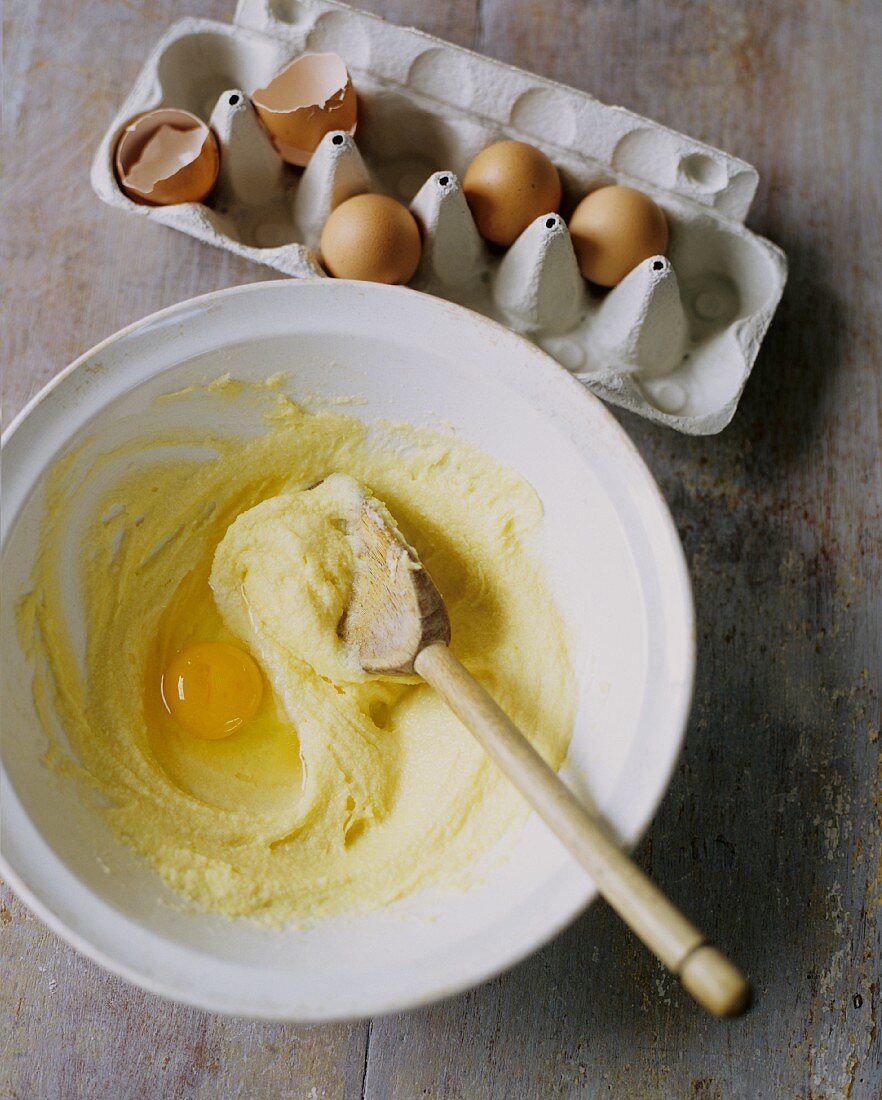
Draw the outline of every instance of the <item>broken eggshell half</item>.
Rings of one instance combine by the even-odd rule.
[[[354,134],[357,122],[357,96],[345,64],[336,53],[306,53],[294,59],[274,77],[266,87],[256,90],[251,97],[256,111],[270,134],[277,151],[290,164],[301,167],[306,165],[325,134],[336,129]]]
[[[203,201],[214,187],[219,171],[219,151],[217,141],[207,125],[195,115],[179,109],[161,108],[138,116],[125,127],[117,142],[115,160],[117,179],[124,193],[134,201],[150,205],[167,205]]]

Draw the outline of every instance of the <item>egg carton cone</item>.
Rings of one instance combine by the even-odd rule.
[[[321,230],[331,210],[351,196],[366,192],[387,193],[410,206],[423,234],[422,260],[410,285],[484,313],[536,342],[599,397],[684,433],[711,434],[722,430],[732,417],[786,281],[786,260],[780,249],[743,226],[757,185],[757,172],[747,163],[619,107],[330,0],[241,0],[231,24],[186,17],[163,34],[101,142],[92,165],[92,186],[105,202],[296,277],[325,277],[318,252]],[[162,106],[186,110],[210,124],[221,150],[218,184],[205,202],[151,207],[128,199],[116,179],[113,156],[120,133],[133,117]],[[335,52],[343,58],[359,95],[358,129],[328,132],[304,170],[283,163],[249,98],[294,58],[305,52]],[[505,252],[487,247],[476,228],[459,182],[472,158],[486,145],[506,137],[526,141],[545,151],[560,171],[564,194],[561,211],[540,216]],[[579,274],[565,219],[584,194],[609,183],[629,184],[652,197],[664,211],[671,231],[667,255],[649,258],[606,294],[588,285]]]

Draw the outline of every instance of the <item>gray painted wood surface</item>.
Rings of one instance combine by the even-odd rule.
[[[882,378],[880,227],[882,8],[871,0],[806,0],[784,4],[682,0],[450,0],[375,0],[370,8],[625,105],[745,157],[759,167],[763,180],[750,222],[785,247],[793,265],[790,285],[735,420],[721,437],[690,440],[617,412],[660,480],[673,509],[693,570],[700,633],[697,699],[681,767],[638,858],[668,892],[750,970],[758,1001],[746,1020],[718,1024],[702,1014],[601,905],[595,906],[548,948],[487,986],[423,1011],[351,1025],[303,1028],[227,1019],[169,1004],[102,973],[43,928],[5,888],[0,917],[3,955],[1,1095],[26,1100],[61,1097],[596,1097],[877,1098],[882,1092],[880,1037],[880,668],[882,664],[880,417]],[[74,356],[120,326],[186,296],[270,276],[270,272],[101,206],[90,192],[87,167],[99,136],[156,38],[181,13],[230,18],[233,0],[13,0],[5,15],[2,357],[7,418]]]

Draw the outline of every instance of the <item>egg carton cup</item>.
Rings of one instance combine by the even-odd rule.
[[[754,167],[621,108],[605,105],[585,94],[329,0],[241,0],[232,25],[188,17],[170,27],[147,60],[131,92],[101,141],[92,166],[93,189],[108,203],[296,277],[324,276],[317,250],[322,226],[335,205],[366,190],[387,193],[410,205],[424,236],[421,263],[410,285],[489,315],[536,342],[599,397],[687,434],[714,434],[730,422],[787,278],[783,251],[742,225],[759,181]],[[563,216],[549,213],[535,220],[506,252],[488,247],[476,230],[459,181],[479,150],[504,137],[525,140],[544,150],[561,172],[565,214],[588,192],[610,182],[636,186],[663,207],[671,230],[667,255],[648,258],[607,294],[593,290],[581,277]],[[184,108],[210,123],[221,149],[219,181],[206,203],[152,208],[129,200],[116,181],[113,160],[118,134],[136,114],[161,107]],[[284,165],[248,98],[294,57],[306,51],[338,53],[348,66],[360,98],[356,134],[329,132],[304,171]]]

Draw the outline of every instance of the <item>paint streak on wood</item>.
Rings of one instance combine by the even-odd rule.
[[[165,1003],[105,974],[60,943],[3,887],[0,1095],[30,1100],[73,1096],[447,1098],[578,1096],[875,1099],[882,1093],[880,802],[882,440],[880,132],[877,74],[882,45],[882,13],[871,0],[814,0],[784,5],[688,1],[458,0],[447,5],[374,0],[367,7],[638,110],[752,161],[763,175],[750,225],[782,244],[791,258],[791,282],[735,421],[719,438],[687,439],[619,413],[668,495],[690,559],[698,610],[700,660],[695,709],[679,772],[639,855],[664,888],[752,973],[759,997],[749,1018],[729,1025],[707,1019],[600,904],[521,967],[477,990],[420,1012],[351,1025],[303,1028],[222,1018]],[[173,0],[138,3],[35,0],[8,11],[5,193],[0,253],[7,276],[0,327],[7,418],[72,358],[111,331],[164,305],[227,285],[272,277],[269,271],[103,207],[90,192],[87,167],[99,136],[162,28],[182,13]],[[229,19],[231,0],[191,0],[185,13]]]

